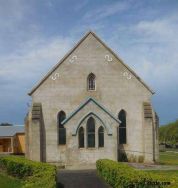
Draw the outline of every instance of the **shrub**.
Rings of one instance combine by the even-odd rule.
[[[52,188],[56,187],[56,167],[45,163],[31,161],[21,157],[11,156],[2,156],[4,157],[0,157],[0,168],[4,170],[10,175],[17,177],[24,180],[25,182],[24,187],[27,188],[34,188],[39,187],[48,188]]]
[[[165,184],[171,183],[172,184],[168,186],[170,187],[178,187],[178,185],[176,181],[177,179],[176,177],[171,178],[166,176],[157,175],[150,172],[146,172],[139,170],[133,168],[124,163],[117,162],[110,160],[107,159],[97,160],[96,165],[98,174],[105,179],[105,181],[109,184],[114,188],[145,188],[156,187],[158,188],[165,187]]]

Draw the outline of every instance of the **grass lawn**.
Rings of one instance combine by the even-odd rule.
[[[168,152],[160,152],[160,163],[163,165],[170,165],[177,166],[178,164],[178,153]],[[178,181],[178,170],[148,170],[150,171],[145,171],[149,173],[149,172],[160,175],[167,177],[166,176],[174,178],[177,183]]]
[[[21,188],[23,184],[22,183],[21,181],[15,178],[9,176],[1,172],[0,173],[0,187],[5,188]]]
[[[174,179],[175,184],[170,187],[178,187],[178,170],[153,170],[151,171],[147,171],[148,173],[151,172],[150,173],[159,175],[163,177],[169,177],[167,178],[165,178],[165,182],[169,182],[169,179],[168,181],[169,178],[173,179]],[[165,187],[167,187],[166,185]]]
[[[168,152],[160,152],[160,163],[166,165],[178,165],[178,153]]]

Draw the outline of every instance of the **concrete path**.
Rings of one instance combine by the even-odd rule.
[[[165,165],[151,164],[136,163],[129,163],[127,164],[141,170],[178,170],[178,165]]]
[[[102,179],[97,176],[96,171],[97,170],[60,170],[58,171],[57,180],[58,184],[58,188],[109,188],[109,187]]]

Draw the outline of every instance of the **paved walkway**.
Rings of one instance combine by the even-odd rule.
[[[59,188],[109,188],[109,187],[102,179],[97,176],[96,171],[97,170],[59,170],[57,177],[58,187]]]
[[[132,166],[138,169],[145,170],[178,170],[178,165],[165,165],[151,164],[136,163],[128,163],[128,165]]]

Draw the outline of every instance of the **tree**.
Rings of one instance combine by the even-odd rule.
[[[167,123],[169,124],[160,127],[159,130],[159,141],[166,144],[176,145],[174,144],[178,143],[178,120],[174,121],[176,122]]]
[[[8,123],[1,123],[0,126],[12,126],[12,124]]]

